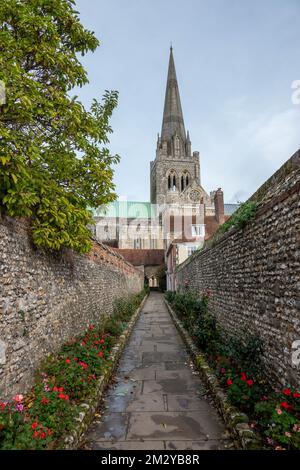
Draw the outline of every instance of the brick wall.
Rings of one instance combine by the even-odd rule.
[[[111,313],[115,299],[140,291],[143,286],[143,275],[118,254],[95,241],[90,255],[82,256],[68,250],[60,254],[44,254],[31,245],[28,221],[0,218],[0,396],[10,396],[14,393],[23,391],[31,386],[33,373],[43,358],[52,351],[56,351],[64,341],[84,330],[88,323],[97,323],[103,314]]]
[[[192,289],[200,293],[208,287],[214,292],[210,302],[211,308],[228,334],[240,332],[244,328],[262,338],[265,344],[264,358],[269,376],[278,384],[300,384],[300,366],[292,365],[292,343],[300,338],[300,151],[297,151],[250,199],[258,200],[259,206],[255,220],[241,230],[233,230],[225,235],[217,242],[208,246],[181,265],[177,273],[178,287],[183,289],[184,281],[188,280]]]

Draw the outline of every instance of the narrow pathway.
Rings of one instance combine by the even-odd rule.
[[[183,343],[170,317],[161,293],[152,291],[145,304],[128,344],[125,349],[116,374],[116,382],[109,388],[105,398],[106,407],[100,420],[96,418],[86,435],[86,447],[93,449],[142,449],[147,450],[182,449],[223,449],[230,445],[224,426],[214,408],[203,397],[205,390],[201,381],[189,366],[190,359]]]

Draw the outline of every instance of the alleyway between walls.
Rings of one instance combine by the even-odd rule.
[[[85,448],[95,449],[150,450],[192,449],[196,450],[207,449],[225,449],[232,446],[224,426],[216,411],[205,397],[205,389],[200,379],[189,366],[190,360],[183,343],[170,317],[161,294],[157,292],[151,292],[124,352],[116,373],[115,381],[108,390],[105,396],[105,407],[100,410],[85,437]]]

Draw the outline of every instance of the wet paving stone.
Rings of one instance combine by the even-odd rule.
[[[214,407],[204,398],[205,388],[198,375],[189,367],[190,358],[165,306],[162,295],[157,292],[152,292],[146,302],[134,330],[121,358],[115,377],[105,396],[99,412],[102,416],[91,425],[85,436],[85,447],[93,449],[114,449],[127,450],[142,449],[147,450],[180,449],[210,450],[231,448],[232,444],[228,439],[224,425]]]

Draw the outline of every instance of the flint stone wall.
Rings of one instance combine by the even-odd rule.
[[[0,397],[10,397],[15,393],[22,393],[31,386],[34,372],[45,357],[50,353],[58,350],[62,343],[85,330],[88,324],[99,323],[101,316],[112,312],[115,300],[140,291],[143,287],[144,279],[142,273],[109,248],[96,242],[93,243],[93,248],[89,255],[83,256],[67,250],[59,254],[46,254],[35,248],[31,241],[28,221],[0,217]]]
[[[258,201],[259,205],[255,218],[244,229],[228,231],[218,242],[208,244],[204,249],[196,253],[178,268],[176,276],[178,288],[182,290],[188,288],[200,294],[207,289],[212,289],[210,307],[218,319],[227,335],[240,334],[244,329],[263,338],[265,347],[264,360],[270,379],[276,384],[300,386],[300,365],[292,362],[293,343],[300,339],[300,151],[298,151],[249,199]]]

